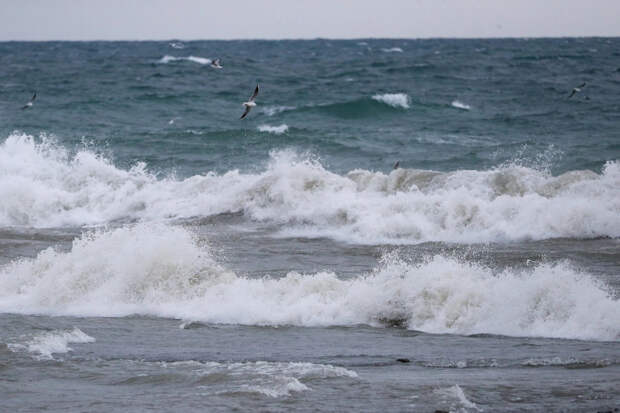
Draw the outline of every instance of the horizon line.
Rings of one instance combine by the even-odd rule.
[[[485,37],[469,36],[460,37],[440,36],[418,37],[353,37],[349,38],[337,37],[324,37],[320,36],[316,37],[267,38],[170,38],[151,38],[133,39],[129,38],[107,39],[99,39],[95,38],[91,39],[0,39],[0,43],[19,42],[121,42],[154,42],[177,41],[189,42],[208,41],[313,41],[320,40],[343,41],[368,40],[498,40],[521,39],[581,39],[604,38],[609,39],[620,38],[620,35],[563,35],[561,36],[511,36]]]

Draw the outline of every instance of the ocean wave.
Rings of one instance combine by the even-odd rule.
[[[212,61],[211,59],[197,56],[192,56],[192,55],[184,57],[179,57],[168,55],[164,55],[157,63],[166,64],[171,62],[180,61],[189,61],[201,64],[202,65],[210,64]]]
[[[413,264],[393,256],[386,256],[377,270],[343,280],[331,271],[306,274],[291,272],[282,278],[250,278],[239,276],[219,265],[212,257],[211,250],[185,228],[161,224],[144,223],[105,231],[91,232],[74,241],[70,252],[47,249],[34,258],[14,261],[0,270],[0,312],[82,316],[124,316],[138,314],[214,323],[253,325],[344,326],[363,324],[375,326],[397,325],[411,329],[434,333],[469,334],[486,333],[513,336],[535,336],[600,340],[620,340],[620,301],[613,298],[611,292],[591,275],[578,271],[565,262],[544,264],[525,270],[507,269],[498,273],[487,267],[439,255],[429,258],[425,262]]]
[[[73,350],[68,345],[71,343],[90,343],[95,342],[95,339],[77,328],[70,331],[60,330],[51,331],[38,334],[28,340],[24,343],[9,343],[8,348],[13,351],[20,351],[24,350],[33,354],[36,359],[43,360],[52,360],[54,353],[66,353]]]
[[[402,53],[403,51],[403,49],[399,47],[393,47],[391,48],[384,48],[380,49],[384,52],[391,53],[397,52],[398,53]]]
[[[457,384],[447,388],[441,388],[436,390],[435,393],[441,396],[447,397],[452,399],[456,401],[460,406],[451,406],[451,410],[461,407],[458,411],[468,411],[466,410],[475,411],[484,411],[466,397],[464,392],[460,386]]]
[[[261,125],[256,128],[261,132],[266,132],[278,135],[283,134],[287,132],[289,128],[287,124],[282,124],[278,126],[273,126],[265,124]]]
[[[451,106],[456,108],[459,109],[466,110],[470,110],[471,108],[471,106],[461,102],[457,100],[453,100],[455,101],[452,101]]]
[[[94,225],[123,220],[160,220],[210,216],[223,213],[241,213],[248,219],[275,223],[281,227],[281,236],[328,237],[345,242],[369,244],[412,244],[430,241],[476,243],[564,237],[575,238],[620,237],[620,162],[607,162],[601,175],[588,170],[568,172],[558,176],[524,166],[508,165],[485,171],[467,170],[444,172],[400,168],[387,174],[364,170],[354,170],[344,175],[335,174],[325,169],[318,160],[300,156],[290,151],[274,152],[265,172],[243,174],[236,170],[219,175],[212,172],[180,180],[173,177],[157,178],[146,171],[146,164],[138,163],[128,170],[117,168],[108,160],[84,148],[74,155],[46,138],[39,142],[30,136],[13,134],[0,145],[0,226],[52,227]]]
[[[406,94],[402,93],[388,93],[386,94],[377,94],[371,97],[375,100],[386,104],[393,107],[398,108],[409,109],[409,98]]]
[[[351,370],[327,364],[319,364],[303,362],[271,362],[267,361],[223,363],[217,362],[200,362],[191,360],[178,362],[163,362],[159,364],[164,368],[176,371],[190,370],[191,375],[197,378],[196,383],[204,382],[212,377],[217,377],[216,382],[226,383],[226,390],[219,390],[217,386],[213,386],[213,380],[208,381],[217,394],[228,393],[256,393],[271,397],[281,397],[288,396],[292,393],[310,390],[311,388],[302,382],[314,381],[318,379],[327,379],[344,377],[354,379],[358,377],[357,373]]]

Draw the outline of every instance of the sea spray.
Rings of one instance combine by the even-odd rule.
[[[46,139],[39,141],[27,135],[13,134],[0,145],[0,226],[52,227],[94,225],[126,220],[156,221],[210,216],[223,213],[241,213],[249,220],[275,223],[279,228],[279,236],[312,237],[329,237],[343,242],[369,244],[413,244],[431,241],[472,243],[547,239],[560,237],[585,238],[620,236],[620,163],[609,161],[600,174],[588,170],[570,171],[554,177],[547,171],[509,163],[486,171],[465,170],[446,172],[401,168],[388,174],[360,169],[340,175],[327,170],[316,157],[300,155],[292,151],[275,151],[263,172],[245,173],[234,170],[221,174],[210,172],[181,179],[170,176],[159,178],[149,172],[145,163],[137,163],[129,169],[118,168],[108,159],[84,148],[71,155],[63,148]]]
[[[215,262],[208,246],[201,244],[191,232],[181,227],[161,224],[144,223],[106,231],[91,232],[76,240],[70,252],[43,251],[35,258],[16,261],[0,270],[0,311],[16,313],[85,316],[123,316],[139,314],[215,323],[254,325],[341,326],[364,324],[376,326],[397,325],[412,329],[435,333],[472,334],[479,333],[603,340],[620,340],[620,302],[593,276],[576,270],[568,262],[544,263],[527,270],[507,269],[498,273],[484,266],[436,254],[421,263],[409,263],[394,257],[387,257],[374,271],[346,280],[329,271],[306,274],[291,272],[281,278],[250,278],[236,275]]]

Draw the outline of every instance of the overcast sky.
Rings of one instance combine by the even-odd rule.
[[[0,40],[86,40],[207,39],[344,38],[390,37],[413,38],[440,37],[533,37],[582,36],[620,36],[620,0],[302,0],[100,0],[0,0]]]

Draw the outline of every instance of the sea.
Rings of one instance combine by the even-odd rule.
[[[0,412],[318,412],[617,412],[620,407],[620,38],[480,39],[415,39],[68,42],[0,42]],[[243,104],[259,84],[256,105],[242,121]],[[221,58],[221,70],[210,64]]]

